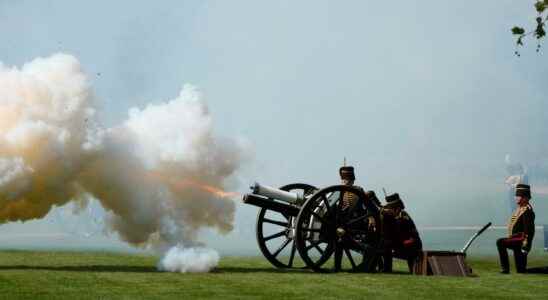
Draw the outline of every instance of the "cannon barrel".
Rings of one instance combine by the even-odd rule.
[[[267,260],[276,267],[281,268],[290,268],[294,267],[294,260],[296,253],[295,243],[293,242],[295,229],[293,225],[307,196],[318,189],[314,186],[304,183],[294,183],[283,185],[278,189],[254,183],[251,187],[251,192],[243,196],[243,202],[261,208],[257,214],[256,229],[256,236],[259,248]],[[283,255],[279,255],[283,249],[292,249],[288,258]],[[275,238],[276,242],[272,242]]]
[[[299,208],[296,207],[289,204],[274,201],[270,199],[260,196],[253,194],[246,194],[243,198],[244,203],[264,208],[284,214],[289,216],[296,217],[299,212]]]
[[[294,193],[285,191],[268,186],[260,184],[256,182],[250,187],[253,194],[263,196],[267,198],[270,198],[292,204],[295,204],[304,202],[303,196],[299,194]]]

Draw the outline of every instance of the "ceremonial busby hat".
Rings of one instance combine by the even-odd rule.
[[[515,194],[516,196],[520,196],[528,198],[531,198],[531,195],[530,186],[526,184],[517,184],[515,190]]]
[[[385,207],[390,208],[395,208],[400,207],[398,208],[404,209],[405,207],[403,202],[400,198],[399,194],[398,193],[394,193],[385,197],[386,203]]]
[[[355,180],[354,167],[350,166],[344,166],[339,169],[339,172],[341,179]]]

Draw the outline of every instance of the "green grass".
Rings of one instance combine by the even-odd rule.
[[[209,298],[236,299],[253,299],[257,298],[280,299],[292,298],[299,299],[451,299],[475,298],[480,299],[540,299],[548,296],[548,275],[500,275],[496,258],[473,258],[468,261],[478,277],[466,278],[413,276],[401,273],[395,274],[317,274],[302,270],[288,271],[274,269],[261,257],[226,257],[222,259],[219,267],[215,272],[206,274],[185,274],[157,272],[155,268],[156,258],[151,256],[119,254],[114,253],[68,252],[2,251],[0,255],[0,298],[11,299],[61,298],[70,299],[198,299]],[[548,256],[538,256],[530,259],[530,266],[548,266]],[[405,270],[403,264],[397,263],[397,270]]]

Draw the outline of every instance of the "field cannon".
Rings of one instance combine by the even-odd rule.
[[[372,243],[378,237],[369,230],[372,217],[377,218],[378,211],[372,201],[361,188],[351,186],[337,185],[319,189],[312,185],[301,183],[288,184],[278,189],[256,183],[251,186],[252,193],[244,195],[243,202],[260,208],[257,218],[256,236],[259,247],[265,258],[275,266],[281,268],[307,267],[315,271],[325,272],[332,269],[339,270],[343,269],[358,270],[360,263],[359,259],[367,249],[367,245]],[[300,257],[295,257],[298,251]]]

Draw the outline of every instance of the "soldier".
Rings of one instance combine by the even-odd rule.
[[[363,241],[362,250],[363,254],[363,260],[358,269],[365,271],[371,271],[375,261],[375,255],[377,235],[377,224],[378,208],[381,204],[373,191],[366,192],[359,186],[354,185],[355,179],[354,168],[351,166],[342,166],[339,170],[342,185],[349,186],[356,188],[356,193],[348,192],[344,193],[338,207],[338,221],[341,225],[346,221],[367,215],[366,221],[367,240]],[[356,247],[348,240],[344,230],[338,230],[339,237],[335,246],[335,271],[339,271],[341,267],[343,248]],[[364,203],[359,203],[360,195]],[[354,226],[359,226],[359,224],[354,224]]]
[[[382,206],[376,195],[373,191],[369,191],[365,192],[362,187],[354,185],[355,179],[354,167],[350,166],[344,166],[339,169],[339,173],[341,178],[341,185],[351,186],[356,188],[363,192],[368,203],[366,203],[367,205],[372,204],[376,207],[380,209]],[[353,193],[344,193],[341,205],[341,209],[353,208],[356,204],[358,199],[357,195]]]
[[[384,264],[383,269],[384,272],[392,272],[392,260],[393,256],[399,258],[407,260],[409,270],[412,274],[414,265],[422,249],[422,243],[419,234],[413,221],[404,209],[405,207],[403,202],[400,198],[398,193],[393,194],[385,197],[387,203],[381,210],[381,229]]]
[[[518,273],[526,273],[527,255],[531,248],[535,230],[535,222],[534,224],[535,215],[532,207],[529,203],[531,197],[530,186],[525,184],[519,184],[516,186],[515,199],[517,207],[510,219],[508,226],[508,238],[497,239],[497,247],[499,254],[501,269],[503,274],[509,274],[509,261],[507,249],[513,250],[514,254],[516,268]]]

